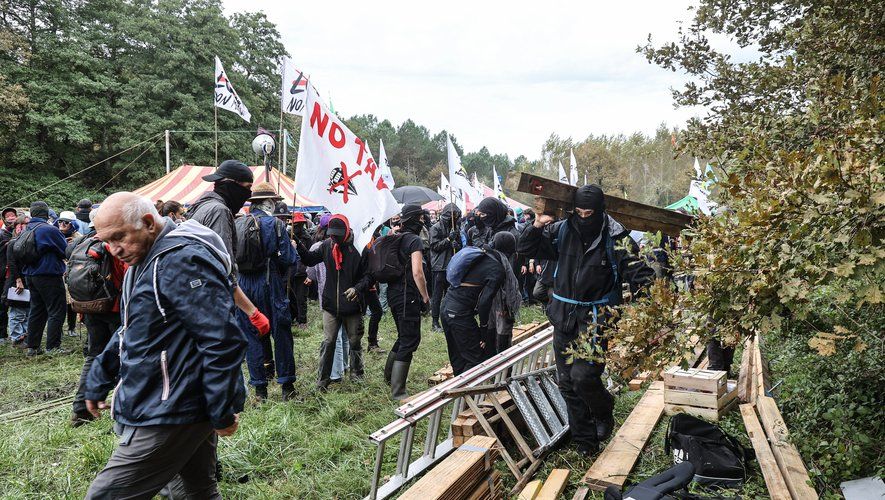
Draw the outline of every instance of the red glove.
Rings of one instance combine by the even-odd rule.
[[[256,308],[255,311],[248,319],[257,330],[260,338],[268,333],[270,329],[270,326],[268,318]]]

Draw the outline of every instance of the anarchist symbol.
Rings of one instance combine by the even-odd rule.
[[[357,170],[351,175],[348,174],[347,168],[345,162],[340,162],[340,166],[332,170],[330,177],[330,181],[328,189],[329,193],[338,193],[343,195],[343,202],[348,203],[350,194],[357,196],[358,194],[352,180],[357,176],[363,174],[362,170]]]

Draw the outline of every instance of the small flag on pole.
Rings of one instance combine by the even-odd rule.
[[[246,107],[241,100],[231,84],[219,58],[216,55],[215,60],[215,106],[232,112],[238,115],[247,122],[250,122],[251,115]]]

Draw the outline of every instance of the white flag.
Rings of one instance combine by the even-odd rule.
[[[306,77],[303,72],[296,68],[293,61],[288,57],[283,57],[281,64],[281,74],[282,78],[281,95],[281,110],[286,113],[303,116],[305,106],[306,92],[308,82]]]
[[[380,141],[379,162],[379,166],[381,170],[381,175],[388,188],[392,190],[395,186],[395,184],[389,164],[385,149],[383,144],[383,140],[379,140]]]
[[[467,175],[466,171],[461,164],[460,158],[451,141],[447,134],[447,155],[450,183],[455,199],[452,201],[461,209],[462,213],[466,212],[466,205],[467,199],[473,190]],[[470,200],[475,206],[480,200]]]
[[[589,185],[587,178],[587,174],[584,174],[584,185]]]
[[[576,160],[574,155],[573,150],[570,150],[570,173],[569,182],[572,186],[576,186],[578,181],[578,174]]]
[[[694,160],[694,169],[696,173],[696,179],[702,179],[701,171],[698,160],[696,157]]]
[[[500,199],[506,203],[506,199],[503,192],[501,184],[501,180],[498,175],[494,166],[493,167],[493,190],[494,196]]]
[[[348,218],[354,237],[354,245],[360,252],[369,243],[376,228],[401,210],[382,178],[380,169],[371,155],[367,145],[344,125],[319,98],[311,85],[307,87],[302,126],[295,184],[300,194],[319,205],[323,205],[333,213],[340,213]]]
[[[215,87],[214,94],[215,106],[235,113],[249,123],[251,116],[248,110],[241,100],[231,84],[219,58],[215,56]]]
[[[451,187],[448,180],[442,172],[441,175],[440,184],[437,190],[438,194],[445,197],[449,202],[452,202],[451,193]]]
[[[565,171],[561,162],[561,160],[558,164],[559,172],[559,181],[563,183],[569,184],[569,178]]]

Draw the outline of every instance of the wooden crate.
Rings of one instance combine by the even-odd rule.
[[[718,421],[722,416],[735,407],[737,400],[737,380],[727,380],[723,395],[712,392],[679,388],[664,387],[664,410],[666,414],[671,415],[678,413],[685,413],[712,421]]]
[[[692,390],[704,392],[714,393],[718,396],[723,396],[726,392],[726,372],[717,370],[695,369],[696,368],[683,369],[676,367],[671,367],[661,374],[666,389]]]

